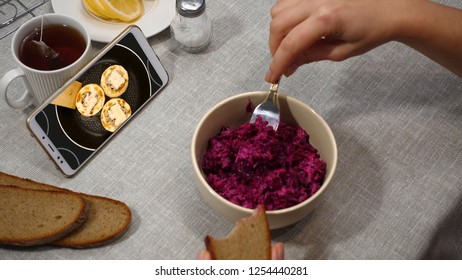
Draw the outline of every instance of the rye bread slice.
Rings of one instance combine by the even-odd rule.
[[[26,189],[3,185],[0,184],[0,244],[23,246],[34,246],[52,242],[59,239],[73,231],[82,225],[86,219],[87,209],[87,205],[84,199],[80,196],[70,192],[46,191]]]
[[[221,260],[267,260],[271,259],[271,235],[264,206],[260,204],[251,216],[238,221],[233,229],[228,236],[222,239],[216,239],[208,235],[205,239],[206,248],[210,253],[212,259]]]
[[[112,199],[104,197],[85,194],[75,192],[62,188],[11,175],[0,172],[0,184],[8,184],[23,188],[32,189],[54,191],[70,192],[82,196],[89,206],[89,209],[86,222],[79,228],[63,238],[53,242],[54,245],[75,248],[86,248],[100,246],[111,242],[115,240],[126,232],[131,222],[131,211],[125,203]]]

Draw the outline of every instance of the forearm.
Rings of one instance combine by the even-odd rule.
[[[396,40],[401,42],[415,49],[454,73],[462,78],[462,10],[461,10],[427,1],[422,1],[411,10]]]

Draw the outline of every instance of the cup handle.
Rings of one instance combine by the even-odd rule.
[[[2,78],[0,82],[0,93],[4,98],[9,106],[16,109],[25,108],[33,103],[33,98],[29,91],[26,89],[22,96],[16,100],[10,100],[7,94],[7,90],[10,83],[17,78],[22,77],[24,79],[25,75],[23,71],[19,68],[11,70],[5,74]],[[28,82],[24,80],[26,84]]]

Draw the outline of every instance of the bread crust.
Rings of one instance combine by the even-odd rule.
[[[227,259],[229,260],[238,259],[243,260],[252,259],[271,260],[271,235],[265,210],[263,205],[259,205],[250,217],[244,218],[236,222],[235,226],[228,236],[222,239],[216,239],[209,235],[206,236],[205,240],[205,245],[211,256],[211,260],[223,260]]]
[[[123,202],[109,198],[75,192],[62,188],[37,182],[26,178],[22,178],[12,175],[0,172],[0,184],[6,184],[13,185],[20,188],[32,189],[46,191],[57,191],[77,194],[85,200],[87,207],[87,219],[80,227],[56,240],[48,241],[52,244],[58,246],[76,248],[87,248],[101,246],[114,241],[123,235],[129,228],[132,217],[130,208]],[[103,226],[104,221],[109,221],[113,223],[117,220],[116,226],[109,228]],[[103,206],[112,205],[111,210]],[[114,211],[118,213],[114,217]]]
[[[102,246],[111,243],[120,237],[128,230],[132,218],[130,208],[124,203],[113,199],[85,194],[79,194],[90,203],[90,209],[87,221],[79,228],[63,238],[51,243],[54,245],[65,247],[79,248],[81,249]],[[103,201],[115,205],[119,213],[118,217],[112,217],[111,223],[114,223],[117,219],[117,226],[111,229],[107,229],[99,230],[99,235],[89,236],[86,232],[91,231],[96,228],[99,228],[103,219],[104,221],[106,212],[102,212],[99,206]]]
[[[4,207],[0,207],[0,224],[3,224],[0,235],[0,244],[20,246],[35,246],[45,244],[59,239],[69,234],[84,224],[89,210],[88,205],[82,197],[76,194],[71,192],[49,191],[19,188],[14,186],[0,184],[0,188],[3,198],[8,200],[1,202]],[[44,207],[50,207],[50,209],[57,212],[44,216]],[[14,227],[18,227],[22,230],[20,236],[14,234],[15,230]],[[55,223],[46,222],[44,226],[40,218],[47,220],[60,221]],[[12,218],[16,220],[14,224],[7,222]],[[54,205],[59,205],[59,209],[51,209]],[[63,209],[64,204],[69,204],[69,208]],[[2,215],[9,215],[9,219],[5,217],[1,218]],[[20,202],[13,201],[18,198]],[[64,218],[62,214],[66,211]]]

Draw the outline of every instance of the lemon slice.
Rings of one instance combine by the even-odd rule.
[[[133,21],[140,17],[143,13],[143,5],[142,0],[94,0],[94,2],[98,2],[103,9],[104,15],[110,18],[116,19],[127,22]],[[98,11],[101,12],[101,10]]]
[[[103,19],[114,20],[128,22],[134,21],[142,15],[144,10],[142,0],[81,0],[87,11]]]
[[[99,1],[91,0],[83,0],[83,3],[88,12],[89,12],[101,18],[106,19],[111,19],[111,17],[107,15],[106,14],[102,5],[100,5]]]

